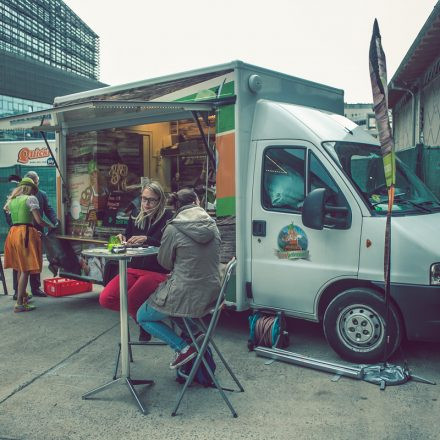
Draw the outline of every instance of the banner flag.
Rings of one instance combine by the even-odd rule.
[[[374,110],[381,148],[381,152],[383,160],[386,183],[388,188],[395,185],[395,158],[394,143],[388,113],[388,92],[387,81],[386,60],[384,52],[382,48],[381,39],[377,19],[375,19],[369,52],[369,64],[370,74],[373,96]]]
[[[381,39],[377,20],[375,18],[369,52],[369,65],[375,116],[379,137],[384,168],[385,179],[388,190],[388,208],[385,229],[384,260],[384,277],[385,285],[384,300],[386,313],[385,322],[385,337],[386,343],[384,347],[383,361],[386,362],[388,357],[390,340],[388,329],[388,325],[390,318],[390,294],[391,286],[390,282],[391,266],[391,217],[394,200],[395,182],[395,152],[394,143],[389,120],[388,109],[388,92],[387,81],[386,60],[384,52],[382,48]]]

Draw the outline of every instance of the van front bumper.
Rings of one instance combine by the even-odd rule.
[[[436,341],[440,341],[440,286],[399,284],[391,283],[391,296],[401,311],[408,340]],[[373,283],[384,290],[384,283],[378,283]]]

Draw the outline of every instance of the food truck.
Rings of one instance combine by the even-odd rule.
[[[216,220],[222,236],[222,263],[237,256],[236,274],[228,286],[227,305],[235,310],[258,309],[283,312],[288,316],[322,323],[328,343],[342,358],[356,362],[374,362],[382,357],[387,333],[389,340],[389,356],[395,351],[403,338],[433,340],[440,338],[440,203],[424,184],[401,162],[397,160],[397,180],[392,222],[391,299],[387,332],[384,302],[384,235],[388,200],[378,141],[344,116],[343,91],[234,60],[230,63],[128,84],[104,88],[56,98],[53,109],[5,119],[0,122],[0,129],[33,127],[40,132],[55,131],[58,147],[60,210],[63,226],[61,238],[83,246],[107,242],[109,237],[123,231],[131,205],[138,195],[142,178],[158,180],[168,192],[194,186],[199,193],[203,205]]]

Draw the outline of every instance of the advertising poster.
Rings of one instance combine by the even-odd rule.
[[[38,166],[55,166],[54,162],[44,141],[25,141],[21,142],[1,142],[0,147],[0,160],[2,167],[6,167],[18,165],[33,167]],[[55,141],[48,141],[52,152],[56,155]]]
[[[68,187],[70,198],[70,205],[68,214],[68,233],[72,235],[91,237],[93,234],[93,228],[91,223],[88,218],[93,205],[91,201],[92,193],[92,189],[90,179],[90,175],[87,173],[70,175]]]

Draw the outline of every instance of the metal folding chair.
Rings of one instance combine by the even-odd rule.
[[[200,347],[197,344],[194,333],[191,331],[191,327],[188,323],[188,318],[183,318],[187,332],[197,350],[198,354],[194,361],[190,372],[188,376],[184,376],[186,379],[182,389],[178,397],[177,402],[171,416],[175,416],[185,393],[187,389],[192,383],[199,366],[203,362],[215,386],[232,413],[233,417],[237,417],[237,414],[225,393],[222,387],[206,361],[204,354],[210,344],[238,387],[240,392],[245,391],[213,340],[213,336],[225,301],[225,291],[233,270],[236,264],[235,256],[228,264],[223,279],[220,291],[215,305],[213,309],[210,313],[212,314],[208,327],[206,327],[202,317],[195,320],[206,334]],[[236,391],[229,389],[227,391]]]

